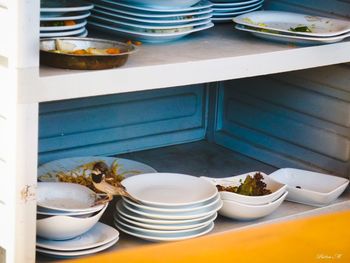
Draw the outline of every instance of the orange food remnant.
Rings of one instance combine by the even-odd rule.
[[[106,53],[111,54],[119,54],[120,52],[121,51],[117,48],[110,48],[106,50]]]
[[[67,26],[72,26],[76,24],[76,22],[72,20],[66,20],[68,21],[64,21],[64,25]]]

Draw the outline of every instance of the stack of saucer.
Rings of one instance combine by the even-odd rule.
[[[89,10],[93,8],[92,4],[79,0],[70,0],[72,1],[64,0],[41,0],[40,17],[40,37],[55,37],[74,36],[85,37],[88,33],[85,27],[87,23],[86,19],[90,14]]]
[[[94,0],[95,5],[88,23],[92,28],[114,34],[124,38],[139,41],[153,43],[157,43],[175,40],[191,33],[204,30],[214,26],[211,22],[212,11],[211,7],[212,3],[207,0],[177,1],[148,1],[138,0],[130,1],[104,0]]]
[[[119,238],[119,232],[115,229],[102,223],[98,222],[109,204],[95,205],[95,200],[96,194],[88,188],[81,185],[70,183],[48,182],[43,183],[38,183],[38,192],[37,201],[38,205],[37,214],[37,251],[46,255],[54,257],[74,257],[98,252],[108,248],[116,243]]]
[[[240,1],[234,0],[211,0],[213,4],[212,8],[213,10],[213,16],[212,21],[217,22],[231,22],[233,18],[239,15],[243,14],[257,10],[261,8],[264,2],[264,0],[238,0]]]
[[[236,24],[235,28],[239,30],[249,32],[255,36],[263,39],[286,43],[292,44],[313,45],[335,43],[350,37],[350,22],[347,20],[327,17],[315,16],[291,12],[266,10],[267,11],[257,11],[238,16],[233,19]]]
[[[122,183],[130,194],[140,202],[137,202],[124,198],[116,205],[116,211],[114,217],[115,224],[117,228],[126,233],[146,240],[155,241],[172,241],[192,238],[203,235],[210,232],[214,226],[213,222],[217,215],[217,211],[222,207],[222,202],[215,186],[203,179],[187,175],[166,173],[152,173],[139,175],[125,179]]]

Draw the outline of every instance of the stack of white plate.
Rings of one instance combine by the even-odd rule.
[[[54,257],[73,257],[97,252],[108,248],[116,243],[119,238],[119,232],[113,228],[104,224],[98,222],[102,215],[106,209],[108,204],[101,205],[96,205],[95,202],[97,197],[95,193],[88,188],[77,184],[52,182],[38,183],[38,190],[37,201],[38,205],[37,214],[37,251],[44,254]]]
[[[95,5],[88,23],[93,28],[120,36],[128,40],[134,40],[151,43],[157,43],[171,41],[175,40],[189,34],[207,29],[212,27],[211,18],[212,14],[211,3],[206,0],[179,1],[137,0],[124,1],[112,0],[94,0]]]
[[[220,195],[223,202],[223,206],[219,211],[220,214],[226,217],[238,220],[252,220],[267,216],[275,211],[282,203],[285,199],[288,193],[286,190],[287,186],[285,184],[278,182],[261,172],[259,172],[263,177],[263,181],[266,185],[266,189],[271,190],[270,194],[259,196],[249,196],[227,191],[221,191]],[[216,178],[202,177],[215,185],[228,186],[239,186],[245,180],[248,175],[252,177],[258,172],[252,172],[250,173],[224,178]]]
[[[279,11],[256,11],[236,17],[234,18],[234,22],[238,24],[235,27],[236,29],[249,32],[260,38],[275,41],[296,44],[309,45],[333,43],[341,41],[350,36],[350,21],[331,18]]]
[[[139,203],[123,198],[116,206],[116,211],[114,217],[116,227],[122,231],[133,236],[152,241],[172,241],[192,238],[203,235],[211,231],[214,226],[213,222],[217,215],[217,211],[222,207],[222,202],[215,186],[209,182],[203,179],[187,175],[166,173],[152,173],[139,175],[125,179],[122,183],[130,194],[137,199]]]
[[[213,8],[213,16],[212,21],[217,22],[231,22],[233,17],[250,12],[257,10],[261,8],[265,0],[212,0],[210,1],[213,2],[212,10]]]
[[[88,33],[85,27],[87,23],[86,19],[90,14],[89,10],[93,8],[92,4],[79,0],[41,0],[40,17],[40,37],[57,37],[74,36],[85,37]]]

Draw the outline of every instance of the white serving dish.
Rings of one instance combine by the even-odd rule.
[[[122,216],[132,220],[135,221],[148,224],[165,225],[191,224],[197,222],[201,220],[206,220],[212,217],[217,212],[214,212],[211,214],[206,215],[202,217],[187,219],[156,219],[147,217],[133,212],[125,208],[122,201],[119,201],[116,205],[116,213],[122,215]]]
[[[94,212],[102,209],[103,205],[96,205],[95,203],[98,198],[96,193],[90,189],[84,186],[77,184],[72,183],[54,182],[39,182],[37,190],[37,205],[43,208],[57,211],[72,212]]]
[[[166,230],[152,229],[139,227],[125,221],[122,218],[118,217],[115,220],[116,223],[129,228],[130,229],[136,232],[142,232],[148,235],[161,234],[163,234],[169,237],[170,237],[174,234],[182,234],[186,235],[194,231],[201,230],[213,222],[211,221],[207,222],[205,225],[197,226],[193,228],[187,229]]]
[[[60,21],[73,20],[77,20],[87,18],[92,13],[88,12],[78,12],[74,13],[65,13],[60,16],[45,15],[41,14],[40,16],[40,21]]]
[[[93,8],[93,5],[89,3],[82,1],[68,1],[69,2],[68,4],[67,1],[66,1],[46,0],[41,0],[41,3],[40,12],[54,12],[52,13],[61,12],[72,12],[85,11],[89,10]]]
[[[255,36],[266,40],[280,42],[285,43],[289,43],[305,45],[310,45],[327,44],[339,42],[349,37],[350,37],[350,33],[340,35],[332,37],[310,37],[295,35],[290,35],[279,33],[279,34],[263,31],[259,31],[257,29],[236,24],[235,28],[239,30],[249,32],[253,34]]]
[[[72,36],[84,33],[85,29],[85,27],[83,27],[73,30],[62,31],[46,32],[40,32],[40,37],[61,37]]]
[[[93,216],[85,218],[66,216],[54,216],[42,219],[37,220],[36,226],[37,228],[37,235],[44,238],[48,239],[57,240],[65,240],[73,238],[78,236],[86,232],[92,228],[99,220],[106,209],[108,205],[107,203],[100,211]]]
[[[190,212],[194,212],[202,210],[212,206],[220,201],[220,196],[218,193],[215,197],[205,202],[198,204],[200,205],[193,206],[179,207],[181,208],[176,207],[172,207],[168,208],[164,207],[149,206],[136,203],[129,199],[123,197],[124,202],[128,203],[135,207],[140,209],[142,211],[151,212],[149,213],[156,212],[155,213],[159,212],[164,213],[175,213]]]
[[[233,201],[223,200],[223,207],[219,210],[219,214],[232,219],[243,220],[251,220],[256,219],[267,216],[276,210],[282,203],[289,192],[285,192],[282,196],[273,202],[263,205],[248,205]]]
[[[188,17],[185,16],[183,17],[158,18],[143,18],[131,16],[127,15],[119,14],[103,9],[94,8],[93,13],[94,14],[100,15],[111,18],[115,18],[127,22],[138,22],[147,25],[147,24],[152,25],[156,24],[159,25],[165,24],[166,25],[180,24],[184,24],[200,20],[203,20],[211,18],[212,16],[211,12],[201,15],[195,15]]]
[[[176,9],[181,8],[186,8],[194,5],[201,1],[199,0],[165,0],[167,1],[161,0],[123,0],[121,1],[130,5],[140,6],[149,7],[157,9],[167,9],[172,8]],[[118,0],[114,0],[115,2],[120,1]]]
[[[230,192],[224,191],[219,192],[222,200],[226,200],[238,202],[243,204],[258,205],[267,204],[279,198],[286,191],[287,187],[286,185],[276,181],[272,179],[264,173],[260,172],[263,176],[263,180],[266,184],[266,188],[272,191],[272,193],[267,195],[261,196],[248,196]],[[256,172],[252,172],[244,174],[231,177],[219,178],[201,177],[209,181],[214,185],[231,186],[240,186],[240,179],[243,183],[245,179],[248,175],[254,176],[253,175],[258,172],[254,171]]]
[[[127,203],[123,202],[123,205],[126,209],[139,215],[153,219],[162,219],[173,220],[192,219],[196,219],[208,216],[216,212],[221,208],[223,204],[221,199],[217,199],[219,200],[208,207],[192,212],[192,211],[188,212],[174,213],[151,212],[138,208]]]
[[[40,26],[40,32],[44,32],[43,33],[54,31],[59,32],[70,30],[72,30],[84,27],[87,23],[87,20],[83,19],[84,20],[75,21],[76,23],[75,25],[67,26]]]
[[[148,173],[130,177],[122,181],[122,185],[126,188],[130,195],[134,197],[142,203],[148,206],[163,206],[166,208],[175,207],[179,208],[185,206],[199,204],[207,201],[215,197],[218,192],[215,186],[204,179],[189,175],[172,173]]]
[[[217,2],[216,1],[212,1],[213,5],[213,7],[231,7],[242,6],[252,4],[260,1],[262,0],[255,0],[239,1],[225,0],[221,0]]]
[[[127,159],[111,157],[99,156],[85,156],[83,157],[77,157],[60,159],[49,162],[39,166],[38,169],[38,180],[45,182],[56,182],[59,180],[56,176],[58,172],[68,172],[78,167],[87,163],[101,161],[105,162],[109,167],[114,163],[112,162],[117,162],[119,166],[118,169],[118,174],[124,174],[126,177],[131,176],[136,174],[134,173],[152,173],[157,171],[148,165],[143,163]],[[83,169],[77,173],[81,174],[83,173]],[[86,173],[88,176],[89,174],[87,171]]]
[[[175,230],[192,229],[198,227],[207,225],[215,220],[217,216],[217,213],[215,213],[206,218],[197,220],[189,223],[169,224],[157,224],[145,223],[130,219],[128,217],[124,216],[120,213],[116,212],[114,216],[115,221],[118,217],[122,219],[123,221],[133,225],[136,226],[140,227],[144,229],[168,230]]]
[[[36,248],[36,251],[51,257],[60,258],[72,258],[87,255],[96,253],[105,250],[114,245],[118,242],[119,238],[118,236],[117,238],[101,246],[96,247],[88,249],[72,251],[61,251],[53,250],[42,248]]]
[[[261,5],[260,5],[253,7],[253,8],[241,10],[242,11],[226,12],[217,12],[213,11],[213,17],[217,18],[226,17],[232,17],[246,13],[248,13],[259,9],[263,6]]]
[[[271,30],[309,37],[332,37],[336,36],[350,32],[350,25],[349,21],[324,17],[301,14],[289,12],[277,11],[258,11],[242,15],[234,18],[234,22],[239,24],[257,28]],[[304,25],[309,27],[313,32],[293,32],[288,29],[293,28],[301,25]]]
[[[111,0],[95,0],[96,3],[101,5],[113,7],[116,9],[123,8],[134,9],[143,11],[158,12],[184,12],[202,9],[211,7],[213,4],[210,2],[206,0],[200,1],[196,4],[188,7],[176,8],[172,7],[168,9],[164,8],[161,9],[157,8],[152,8],[145,6],[137,5],[133,4],[129,4],[128,5],[126,1],[121,1],[119,2]]]
[[[130,235],[138,237],[142,239],[148,240],[151,241],[173,241],[182,240],[186,239],[193,238],[204,235],[208,233],[214,228],[214,224],[213,222],[206,226],[201,229],[196,230],[189,232],[185,234],[183,233],[165,234],[153,234],[145,233],[144,231],[140,231],[132,229],[126,226],[123,226],[117,222],[114,222],[116,227],[122,231]]]
[[[310,171],[298,169],[288,168],[282,168],[269,175],[275,180],[286,184],[288,193],[287,200],[314,206],[325,206],[335,201],[344,191],[349,184],[349,180],[345,178]],[[302,188],[296,188],[297,186]]]
[[[153,25],[141,23],[130,22],[126,22],[113,18],[109,18],[99,15],[91,15],[92,21],[96,21],[100,23],[104,23],[108,24],[112,26],[115,25],[119,28],[131,29],[136,31],[141,30],[169,30],[169,31],[173,30],[177,30],[177,29],[193,27],[203,25],[210,23],[211,19],[199,20],[200,21],[190,22],[185,24],[169,25]]]
[[[259,5],[260,7],[263,4],[264,0],[261,0],[249,5],[240,6],[228,7],[212,7],[213,12],[217,13],[218,12],[230,12],[245,11],[246,9],[250,9],[255,7]]]
[[[206,8],[198,10],[194,10],[185,12],[176,12],[168,13],[170,12],[157,13],[146,11],[123,9],[115,9],[107,6],[99,5],[96,4],[95,7],[99,9],[106,10],[110,12],[112,12],[116,14],[122,14],[135,17],[148,18],[146,19],[163,18],[161,19],[167,18],[171,18],[182,17],[198,15],[212,13],[212,9],[210,8]]]
[[[114,228],[103,223],[97,222],[91,229],[83,234],[71,239],[62,241],[50,240],[38,237],[36,242],[36,246],[41,248],[60,251],[72,251],[89,249],[104,245],[111,242],[119,237],[119,232]]]

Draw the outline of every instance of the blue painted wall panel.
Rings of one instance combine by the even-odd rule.
[[[70,156],[85,155],[109,155],[169,145],[203,139],[205,135],[206,125],[206,89],[204,84],[184,87],[114,95],[57,102],[44,103],[40,105],[39,130],[39,159],[41,163],[51,160]]]

